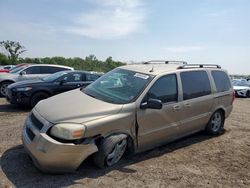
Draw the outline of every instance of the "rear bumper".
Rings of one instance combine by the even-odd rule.
[[[37,168],[44,172],[49,172],[58,173],[67,172],[71,172],[75,171],[86,158],[90,155],[99,150],[98,149],[94,142],[92,143],[75,145],[75,144],[62,143],[55,140],[49,136],[45,133],[41,133],[33,127],[29,125],[29,120],[26,121],[22,134],[22,139],[24,147],[27,152],[31,157],[34,163]]]

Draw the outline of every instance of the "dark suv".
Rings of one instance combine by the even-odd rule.
[[[35,80],[30,80],[19,82],[9,85],[6,91],[6,97],[9,102],[13,104],[20,104],[28,106],[34,107],[39,101],[54,95],[74,89],[81,87],[85,87],[91,83],[103,74],[95,72],[79,71],[62,71],[53,74],[44,78],[39,79]]]
[[[29,65],[27,64],[11,71],[9,73],[1,74],[0,77],[0,96],[5,96],[6,94],[6,90],[7,86],[13,83],[26,80],[32,80],[45,77],[51,74],[61,71],[70,70],[74,70],[74,68],[66,66],[50,64],[37,64]]]

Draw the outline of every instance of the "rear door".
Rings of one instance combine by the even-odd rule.
[[[175,108],[178,107],[178,89],[177,78],[176,74],[169,74],[171,75],[166,75],[158,79],[152,86],[147,93],[142,102],[146,102],[148,98],[158,99],[162,101],[163,105],[162,109],[139,109],[137,112],[137,122],[139,127],[138,134],[138,138],[139,150],[143,150],[148,149],[166,142],[171,140],[175,138],[178,134],[178,127],[179,121],[178,112],[179,108]]]
[[[180,137],[197,131],[203,129],[208,122],[211,115],[211,110],[213,106],[214,102],[214,98],[213,96],[209,78],[206,70],[189,71],[190,70],[185,72],[181,72],[180,75],[182,86],[183,96],[183,100],[181,103],[181,110],[179,111],[179,115],[182,120],[180,126],[180,132],[179,130]]]

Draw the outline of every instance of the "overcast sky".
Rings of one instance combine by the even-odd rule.
[[[114,60],[127,61],[145,61],[153,59],[184,60],[190,63],[211,63],[220,64],[232,74],[236,73],[243,74],[250,74],[250,0],[0,0],[0,41],[5,40],[9,40],[18,41],[28,49],[22,57],[45,57],[49,56],[80,57],[84,58],[90,54],[94,54],[100,59],[105,60],[108,56],[112,56]]]

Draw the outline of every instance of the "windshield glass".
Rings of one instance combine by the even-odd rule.
[[[84,89],[83,92],[86,94],[103,101],[111,103],[120,104],[124,104],[132,102],[136,99],[150,81],[152,80],[153,76],[146,74],[138,73],[133,71],[117,68],[104,75]]]
[[[41,79],[44,81],[48,82],[52,82],[56,80],[62,76],[68,73],[64,71],[60,71],[62,72],[58,72],[50,75],[43,78]]]

